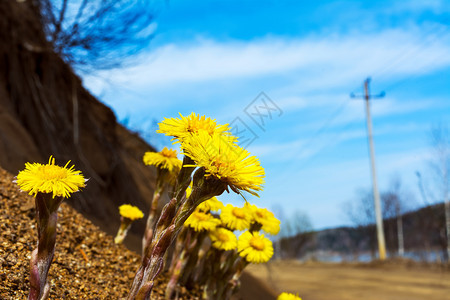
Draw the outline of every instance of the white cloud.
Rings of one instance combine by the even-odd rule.
[[[306,99],[302,97],[290,96],[292,97],[280,98],[282,99],[277,99],[276,103],[283,111],[288,110],[296,110],[304,108],[310,105],[309,101]]]
[[[413,27],[408,30],[389,30],[372,34],[356,34],[345,36],[332,35],[328,36],[290,39],[269,37],[262,39],[245,42],[241,41],[229,41],[221,42],[199,38],[194,43],[184,45],[168,44],[149,53],[139,66],[117,71],[108,71],[113,80],[139,88],[150,88],[186,82],[207,82],[213,80],[252,78],[289,73],[301,77],[304,88],[337,86],[371,74],[394,76],[426,73],[450,65],[450,38],[448,34],[433,38],[426,37],[428,31]]]

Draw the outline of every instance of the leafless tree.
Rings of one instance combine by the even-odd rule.
[[[301,233],[312,231],[313,227],[309,217],[307,213],[297,210],[281,224],[280,237],[290,237],[295,236]]]
[[[54,51],[60,55],[65,61],[81,71],[88,71],[113,68],[122,65],[125,59],[145,48],[153,37],[152,26],[154,14],[150,1],[146,0],[33,0],[40,13],[41,21],[47,38]]]
[[[311,241],[314,235],[313,231],[313,227],[309,217],[307,213],[298,210],[288,217],[284,217],[284,221],[282,221],[281,225],[281,229],[279,235],[280,251],[284,257],[294,258],[299,256],[303,248],[307,243]]]
[[[387,191],[383,192],[381,195],[383,206],[383,215],[384,219],[389,219],[396,220],[396,222],[390,222],[393,224],[386,224],[387,230],[391,232],[390,240],[393,241],[395,240],[394,236],[396,231],[397,251],[399,256],[404,256],[404,245],[403,224],[403,220],[402,216],[408,208],[406,198],[410,204],[413,197],[406,191],[402,190],[401,181],[400,177],[396,174],[391,180],[390,186]]]
[[[418,186],[421,193],[422,200],[427,207],[425,208],[430,214],[429,220],[419,220],[425,225],[430,224],[430,229],[435,222],[439,223],[440,231],[440,243],[444,252],[444,260],[449,260],[450,256],[450,206],[449,199],[450,177],[450,134],[448,125],[440,123],[432,126],[428,136],[432,151],[431,159],[429,162],[429,168],[423,172],[416,171],[418,182]],[[431,206],[440,202],[444,202],[444,208],[445,212],[444,217],[445,219],[443,223],[434,212]],[[427,251],[432,250],[428,246]],[[425,239],[428,244],[430,242]]]
[[[355,225],[355,227],[363,232],[369,246],[373,260],[376,256],[377,243],[376,236],[376,229],[374,224],[375,220],[375,214],[373,196],[373,194],[370,190],[360,189],[356,192],[357,194],[355,200],[345,202],[343,207],[343,211],[346,215],[349,220]],[[363,243],[365,241],[360,241]]]
[[[355,200],[344,202],[343,211],[349,220],[354,224],[356,228],[363,232],[369,246],[373,260],[376,256],[377,244],[376,236],[375,217],[375,211],[374,207],[373,194],[371,190],[359,189]],[[384,221],[396,218],[401,221],[401,215],[404,210],[401,199],[400,192],[400,179],[394,179],[391,184],[391,188],[387,191],[381,192],[381,196],[382,216]],[[395,233],[399,231],[397,227],[385,222],[384,230],[388,232],[387,238],[388,249],[397,249],[397,247],[392,245],[397,239]],[[365,243],[364,241],[360,241],[361,245]]]
[[[433,182],[435,182],[434,189],[433,187],[434,192],[432,197],[439,202],[444,202],[445,212],[445,229],[442,230],[442,236],[445,236],[446,246],[446,259],[449,260],[450,256],[450,201],[449,197],[450,187],[450,135],[449,128],[443,124],[437,124],[432,127],[430,134],[430,138],[433,151],[433,157],[430,165],[434,178]]]

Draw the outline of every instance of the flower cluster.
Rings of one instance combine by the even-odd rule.
[[[178,159],[176,150],[165,148],[159,152],[146,152],[143,156],[144,164],[156,169],[156,182],[144,233],[141,264],[135,276],[128,299],[149,299],[155,279],[164,268],[167,248],[176,241],[175,253],[170,267],[171,277],[167,287],[166,298],[171,300],[178,286],[201,285],[207,299],[230,299],[239,286],[239,277],[245,267],[252,263],[267,263],[275,253],[271,241],[264,234],[275,235],[280,231],[280,222],[271,211],[246,202],[242,207],[222,203],[217,197],[226,191],[242,195],[246,192],[257,197],[263,189],[265,172],[258,159],[238,145],[238,139],[231,134],[228,124],[220,125],[213,119],[193,113],[186,117],[180,114],[180,118],[167,118],[159,124],[158,132],[172,137],[175,144],[179,144],[183,160]],[[55,249],[57,210],[63,199],[85,187],[85,178],[68,163],[63,167],[57,166],[51,155],[48,164],[26,163],[25,169],[18,174],[16,181],[20,188],[36,198],[39,236],[37,249],[32,253],[30,278],[30,299],[46,299],[50,290],[47,275]],[[125,203],[119,207],[121,224],[114,241],[118,244],[122,243],[133,221],[143,218],[144,214],[139,208]],[[167,188],[170,200],[159,214],[158,209],[159,201]],[[277,298],[281,300],[301,299],[295,295],[284,293]]]
[[[240,207],[227,214],[228,208],[215,198],[225,191],[241,194],[245,192],[257,196],[263,188],[265,173],[258,159],[236,143],[238,139],[231,134],[229,126],[219,124],[213,119],[193,113],[187,117],[180,114],[180,118],[166,118],[160,123],[158,132],[172,137],[172,141],[180,146],[184,157],[171,193],[173,199],[166,205],[158,222],[153,223],[156,218],[151,211],[147,220],[147,228],[143,240],[143,262],[136,275],[129,298],[139,295],[149,297],[152,288],[147,281],[158,276],[161,268],[156,265],[163,263],[163,255],[170,243],[175,240],[179,233],[183,238],[178,244],[178,254],[183,261],[172,263],[173,276],[168,288],[169,298],[171,287],[176,286],[178,280],[187,280],[179,277],[181,273],[181,265],[188,274],[191,267],[200,256],[205,259],[213,254],[203,253],[200,246],[208,236],[211,241],[212,249],[219,251],[234,251],[235,255],[230,258],[232,266],[239,257],[237,239],[233,230],[250,230],[254,219],[253,214],[249,209],[239,213]],[[163,181],[169,182],[168,178],[163,178],[163,168],[169,169],[171,165],[170,157],[175,158],[175,152],[165,149],[159,155],[147,153],[144,157],[144,163],[157,166],[158,174],[157,181],[158,199],[162,191]],[[254,255],[249,255],[250,249],[242,249],[242,260],[246,257],[253,261]],[[240,214],[244,220],[235,221]],[[152,209],[156,206],[152,200]],[[266,258],[272,255],[266,254]]]
[[[247,203],[242,207],[236,207],[231,204],[223,205],[221,201],[214,197],[203,202],[204,206],[199,205],[190,217],[185,222],[184,234],[179,242],[174,257],[181,257],[170,269],[172,276],[165,298],[171,298],[177,285],[188,286],[195,284],[203,286],[208,299],[228,299],[236,290],[239,285],[239,277],[244,268],[251,263],[259,264],[268,262],[273,255],[274,251],[272,243],[260,230],[272,235],[278,233],[280,223],[271,212],[266,209]],[[188,189],[187,194],[191,194],[192,190]]]

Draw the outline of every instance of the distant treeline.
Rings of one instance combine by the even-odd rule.
[[[357,255],[364,252],[370,252],[374,258],[377,251],[376,229],[374,224],[366,226],[348,227],[341,227],[297,234],[296,236],[281,239],[280,244],[280,256],[283,258],[303,258],[306,254],[318,251],[323,251],[332,252],[348,256]],[[445,223],[444,204],[441,203],[424,207],[415,211],[409,212],[402,215],[405,251],[441,251],[446,249]],[[391,256],[395,256],[398,251],[397,218],[384,219],[384,228],[387,250]]]

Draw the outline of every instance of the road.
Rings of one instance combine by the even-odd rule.
[[[251,265],[246,268],[249,273],[263,281],[278,293],[285,291],[297,293],[305,300],[425,300],[450,300],[450,271],[436,266],[431,267],[405,263],[376,263],[368,265],[351,264],[302,263],[295,261],[275,261],[267,265]]]

